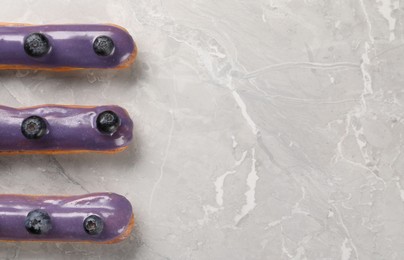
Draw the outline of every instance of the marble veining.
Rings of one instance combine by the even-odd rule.
[[[404,153],[404,144],[403,39],[403,3],[399,0],[266,0],[248,1],[232,0],[212,1],[145,0],[133,1],[88,0],[78,1],[5,1],[0,13],[3,21],[35,24],[76,23],[113,23],[126,27],[138,45],[138,58],[130,69],[119,71],[92,70],[58,74],[41,71],[0,71],[0,99],[2,106],[25,107],[46,103],[92,105],[116,104],[126,108],[134,122],[134,141],[126,151],[112,156],[90,154],[80,155],[0,157],[0,187],[4,193],[47,194],[78,194],[105,191],[122,194],[132,203],[137,223],[131,237],[119,244],[108,246],[77,244],[0,244],[0,258],[9,259],[328,259],[403,259],[404,227]]]

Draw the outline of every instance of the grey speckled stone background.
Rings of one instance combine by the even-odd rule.
[[[403,1],[393,0],[137,0],[116,1],[86,0],[75,1],[63,0],[2,0],[0,14],[1,21],[31,23],[117,23],[127,28],[138,42],[139,55],[135,65],[127,71],[88,71],[69,73],[14,71],[0,72],[0,102],[4,105],[20,107],[47,103],[70,104],[118,104],[127,108],[135,122],[135,142],[126,152],[112,156],[104,155],[24,156],[0,157],[0,186],[3,193],[77,194],[100,191],[112,191],[126,195],[133,204],[138,224],[130,239],[115,245],[95,245],[60,243],[0,243],[0,259],[330,259],[404,259],[404,86]]]

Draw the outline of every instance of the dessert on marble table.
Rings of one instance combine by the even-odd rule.
[[[9,154],[60,154],[90,152],[109,153],[119,152],[125,150],[132,139],[133,123],[126,110],[118,106],[78,106],[56,105],[44,105],[40,106],[23,108],[15,108],[0,106],[0,118],[3,120],[0,123],[0,155]]]
[[[112,243],[120,242],[129,236],[134,226],[134,217],[131,204],[125,197],[114,193],[93,193],[93,194],[70,196],[48,196],[4,194],[0,195],[0,241],[38,241],[71,242]]]
[[[4,23],[0,25],[0,69],[26,69],[60,71],[65,71],[83,69],[120,69],[129,67],[135,60],[137,53],[137,48],[133,39],[126,29],[116,25],[91,24],[53,25],[37,25]]]

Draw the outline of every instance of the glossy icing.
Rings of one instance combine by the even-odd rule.
[[[44,241],[67,242],[85,242],[114,243],[122,240],[129,236],[134,224],[134,219],[131,204],[126,198],[120,195],[112,193],[95,193],[86,195],[72,196],[44,196],[22,195],[0,195],[0,240],[5,241]],[[28,232],[24,224],[28,213],[35,209],[39,209],[48,213],[53,227],[46,233],[40,234],[35,234]],[[84,220],[91,215],[95,215],[101,218],[103,222],[103,228],[101,233],[96,235],[87,234],[83,226]]]
[[[24,69],[57,70],[66,71],[66,70],[98,68],[100,69],[123,68],[128,67],[135,59],[137,52],[137,48],[133,39],[127,31],[121,27],[114,25],[84,24],[70,25],[33,25],[11,24],[2,24],[0,27],[0,69]],[[41,33],[47,38],[51,47],[49,53],[41,57],[30,57],[24,50],[24,40],[33,33]],[[112,54],[108,56],[102,56],[98,55],[94,52],[93,45],[95,39],[100,36],[105,36],[110,37],[113,41],[115,48]]]
[[[96,152],[116,152],[124,150],[132,139],[133,123],[125,109],[118,106],[96,106],[92,107],[76,106],[50,105],[42,106],[17,109],[3,106],[0,106],[0,154],[30,153],[52,153],[50,154],[63,153]],[[29,139],[24,136],[21,129],[22,122],[27,118],[33,116],[39,116],[46,120],[47,128],[47,133],[39,139]],[[120,119],[120,125],[113,134],[105,134],[100,132],[97,128],[97,116],[105,111],[113,111]]]

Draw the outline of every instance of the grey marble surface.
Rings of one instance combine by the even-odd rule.
[[[126,27],[135,38],[139,48],[138,58],[133,68],[123,71],[86,71],[70,73],[56,73],[32,71],[0,71],[0,102],[4,105],[19,107],[48,103],[93,105],[102,104],[117,104],[126,108],[135,122],[135,141],[127,151],[114,155],[17,156],[0,158],[0,185],[2,193],[53,194],[77,194],[109,190],[125,195],[133,203],[137,225],[129,240],[113,245],[97,245],[58,243],[0,243],[0,259],[352,259],[404,259],[404,147],[403,2],[395,0],[171,0],[81,1],[59,0],[3,0],[0,15],[3,22],[40,23],[115,23]]]

